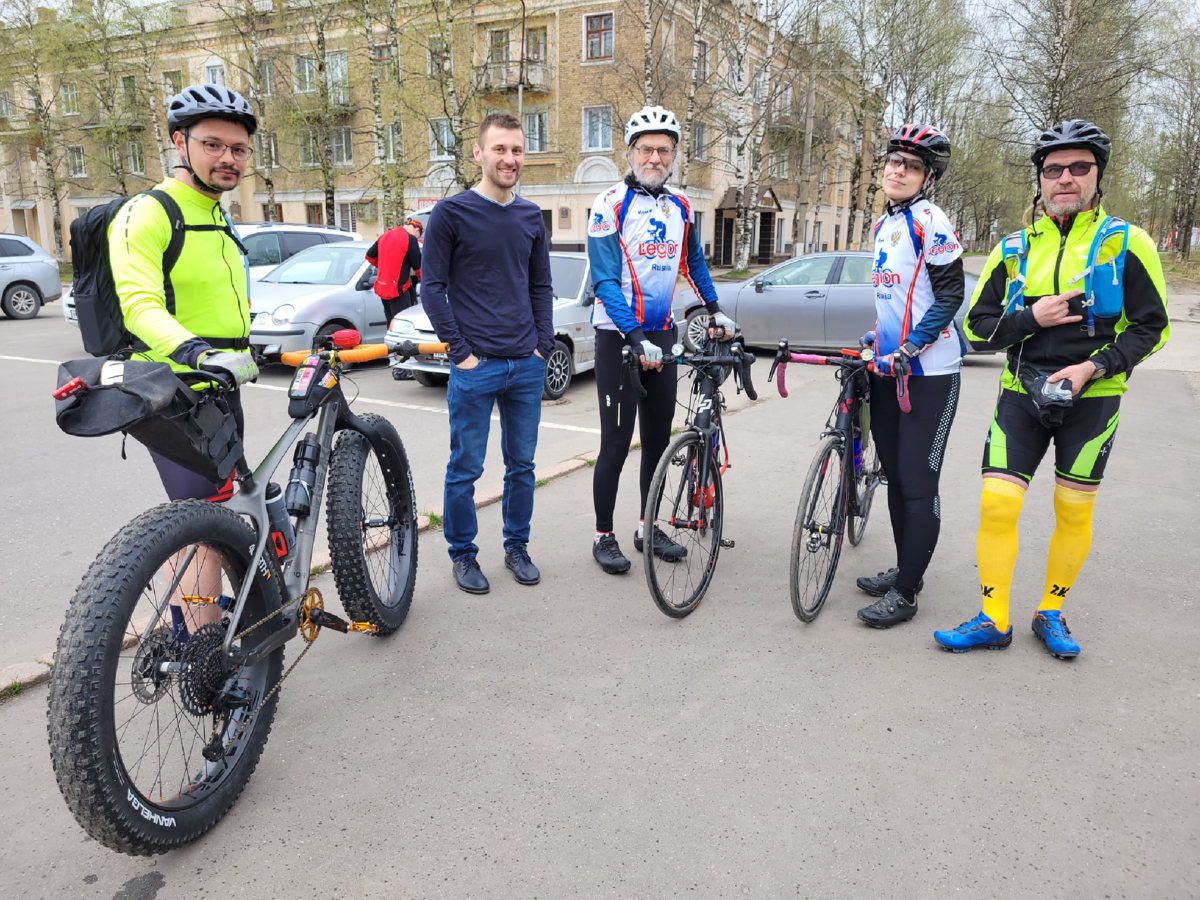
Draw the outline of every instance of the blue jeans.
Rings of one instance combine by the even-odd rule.
[[[535,486],[534,457],[538,434],[546,362],[533,354],[522,359],[485,358],[473,369],[466,370],[452,366],[447,396],[451,434],[451,450],[445,482],[443,526],[452,560],[476,554],[477,517],[474,502],[474,484],[483,471],[493,405],[499,407],[505,475],[502,508],[505,552],[528,544]]]

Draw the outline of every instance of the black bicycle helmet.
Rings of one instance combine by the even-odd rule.
[[[208,83],[187,86],[168,103],[167,119],[170,135],[188,128],[202,120],[210,118],[219,118],[243,124],[252,137],[256,131],[259,124],[248,101],[238,93],[220,85]]]
[[[1079,119],[1073,119],[1064,121],[1043,132],[1037,141],[1031,156],[1032,163],[1039,169],[1048,154],[1056,150],[1075,149],[1087,149],[1093,153],[1098,167],[1098,176],[1102,176],[1110,156],[1111,142],[1108,136],[1094,123]]]
[[[947,170],[951,154],[951,145],[948,139],[942,132],[922,123],[905,123],[898,128],[888,142],[888,153],[900,151],[914,154],[921,158],[930,169],[933,179],[939,178]]]

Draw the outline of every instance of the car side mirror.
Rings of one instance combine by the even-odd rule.
[[[374,267],[369,267],[361,277],[356,285],[356,290],[361,291],[369,290],[373,288],[377,275],[377,269]]]
[[[581,302],[581,306],[586,307],[592,306],[594,304],[595,298],[594,288],[589,285],[586,289],[583,298]]]
[[[762,293],[764,289],[764,283],[763,279],[759,278],[754,281],[753,283],[756,293]]]

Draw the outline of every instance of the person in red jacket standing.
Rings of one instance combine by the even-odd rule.
[[[405,222],[403,227],[387,230],[366,252],[366,260],[378,269],[374,290],[383,302],[389,326],[395,315],[416,303],[415,284],[420,280],[421,254],[419,242],[423,235],[423,226],[417,219],[410,217]],[[410,380],[414,377],[408,369],[392,368],[393,378],[397,380]]]

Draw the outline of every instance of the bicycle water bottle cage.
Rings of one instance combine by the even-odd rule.
[[[1087,312],[1087,324],[1089,337],[1095,335],[1094,318],[1114,318],[1120,316],[1123,306],[1123,276],[1129,237],[1129,224],[1123,220],[1109,215],[1101,224],[1092,241],[1084,270],[1069,280],[1070,286],[1083,279],[1083,304]]]
[[[1003,260],[1007,273],[1005,306],[1004,311],[1005,315],[1024,309],[1024,293],[1026,282],[1026,269],[1029,250],[1028,240],[1025,230],[1007,234],[1002,243]]]

